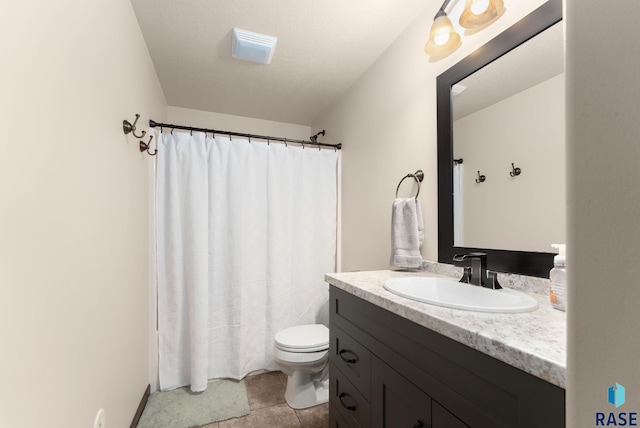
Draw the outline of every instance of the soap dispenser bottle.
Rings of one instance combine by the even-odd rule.
[[[559,310],[566,311],[566,245],[562,244],[555,244],[551,246],[558,249],[559,253],[554,258],[554,266],[550,273],[551,286],[550,295],[550,302],[553,307]]]

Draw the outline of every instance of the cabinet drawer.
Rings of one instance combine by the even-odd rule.
[[[342,416],[341,412],[331,403],[329,406],[329,428],[350,428],[350,426],[346,420]]]
[[[330,374],[330,402],[340,413],[349,426],[367,428],[370,426],[370,407],[369,403],[353,384],[351,384],[344,374],[334,366]]]
[[[368,401],[370,398],[371,358],[370,352],[358,342],[342,330],[335,325],[331,325],[330,332],[331,343],[330,348],[330,360],[333,367],[337,367]]]

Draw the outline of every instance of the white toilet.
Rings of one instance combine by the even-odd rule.
[[[288,377],[285,398],[289,406],[295,409],[302,409],[328,402],[329,392],[328,364],[329,330],[326,326],[319,324],[297,326],[281,330],[275,335],[274,348],[274,357],[277,364]]]

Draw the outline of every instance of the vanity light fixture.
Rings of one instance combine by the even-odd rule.
[[[424,52],[430,56],[444,56],[448,55],[457,49],[461,44],[461,40],[460,36],[455,30],[445,11],[446,7],[451,0],[445,0],[441,7],[435,16],[433,24],[430,31],[429,39],[424,48]]]
[[[480,28],[500,16],[504,10],[503,0],[466,0],[464,11],[462,13],[459,20],[459,24],[463,27],[469,29]]]
[[[445,0],[435,16],[434,21],[430,30],[429,38],[424,48],[424,52],[428,55],[434,57],[443,57],[450,54],[460,47],[461,43],[461,37],[456,31],[446,13],[445,10],[451,0]],[[466,0],[464,10],[459,19],[459,23],[463,28],[470,29],[480,29],[489,24],[503,14],[504,10],[504,5],[503,0]]]

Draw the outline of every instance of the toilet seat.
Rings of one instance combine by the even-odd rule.
[[[294,353],[309,353],[327,350],[329,346],[329,331],[326,326],[319,324],[303,325],[292,327],[282,330],[275,335],[274,343],[277,348],[284,351]]]
[[[304,365],[320,363],[328,358],[328,349],[314,352],[291,352],[281,349],[276,346],[273,351],[273,353],[275,360],[291,365],[297,366],[298,365]]]

